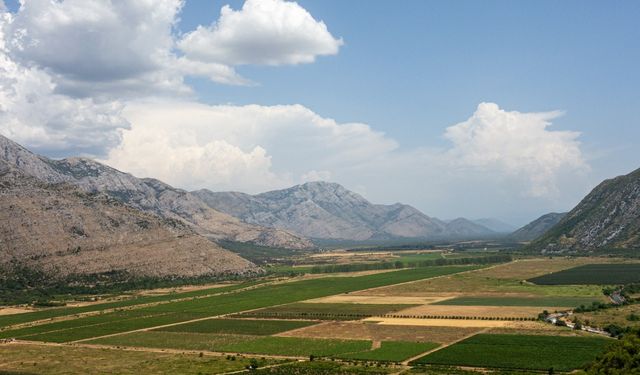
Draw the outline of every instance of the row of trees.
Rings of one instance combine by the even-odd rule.
[[[393,262],[361,263],[347,264],[342,264],[320,265],[312,267],[310,272],[315,274],[322,273],[353,272],[375,270],[401,269],[406,268],[418,268],[436,266],[456,265],[489,264],[508,262],[512,260],[511,256],[507,254],[496,254],[487,256],[456,258],[446,258],[432,259],[421,261],[410,261],[406,262],[400,260]]]

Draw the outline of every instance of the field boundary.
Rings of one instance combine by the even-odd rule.
[[[492,328],[486,328],[481,330],[477,331],[465,336],[448,343],[439,346],[435,348],[403,361],[402,364],[406,366],[409,366],[411,362],[430,354],[434,352],[438,351],[467,339],[476,335],[484,333],[490,330]]]

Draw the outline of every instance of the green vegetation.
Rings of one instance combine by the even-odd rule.
[[[253,335],[269,335],[300,328],[316,324],[315,322],[278,320],[260,320],[238,319],[209,319],[206,320],[166,327],[158,329],[161,331],[172,332],[210,333],[238,334]]]
[[[294,303],[250,312],[242,314],[242,316],[259,317],[272,317],[289,318],[331,320],[356,320],[372,316],[378,316],[387,314],[411,307],[418,306],[410,304],[360,304],[338,303]]]
[[[542,370],[553,369],[559,371],[570,371],[584,366],[598,356],[611,341],[607,339],[595,337],[549,336],[517,335],[501,335],[479,334],[444,349],[434,352],[415,361],[415,364],[429,364],[471,366],[476,367],[523,369],[532,370]]]
[[[45,324],[34,327],[30,334],[42,333],[42,336],[29,336],[34,340],[61,342],[73,341],[167,324],[183,322],[201,317],[210,317],[294,302],[348,292],[451,274],[478,268],[478,266],[449,266],[411,269],[356,277],[332,277],[313,279],[279,284],[267,285],[233,293],[218,295],[183,301],[172,302],[136,309],[134,313],[145,315],[145,318],[124,319],[116,313],[107,313],[102,316],[109,322],[98,325],[89,317],[80,318],[70,321],[72,326],[60,331],[54,328],[56,323]],[[0,331],[0,338],[15,337],[22,337],[24,333],[19,330]]]
[[[543,307],[570,307],[582,304],[600,303],[593,298],[587,297],[562,297],[541,296],[537,297],[459,297],[441,301],[433,304],[436,305],[473,306],[520,306]]]
[[[38,310],[34,312],[0,316],[0,328],[12,325],[26,323],[41,320],[64,316],[68,316],[77,314],[129,307],[139,305],[169,301],[178,299],[200,297],[215,294],[229,292],[251,286],[257,285],[265,281],[253,281],[240,284],[236,284],[223,287],[207,288],[188,292],[176,293],[170,293],[165,295],[145,296],[132,298],[119,301],[93,304],[84,306]]]
[[[151,289],[210,283],[233,280],[240,280],[241,276],[236,275],[172,278],[141,277],[125,272],[108,272],[90,275],[79,275],[62,278],[53,278],[41,271],[32,269],[18,264],[10,264],[12,265],[0,268],[0,305],[30,304],[36,301],[48,303],[50,301],[56,302],[60,299],[66,300],[70,297],[112,294],[119,294],[135,290]]]
[[[421,260],[414,257],[406,261],[401,258],[392,262],[361,263],[339,264],[319,265],[311,267],[311,273],[327,273],[350,272],[354,272],[372,270],[381,270],[426,267],[454,265],[490,264],[509,262],[513,259],[510,255],[502,254],[496,254],[496,255],[476,257],[448,258],[436,257],[438,258],[429,257]]]
[[[227,345],[245,341],[258,337],[256,336],[217,334],[195,333],[166,332],[159,331],[145,331],[141,332],[134,332],[122,335],[107,337],[89,341],[92,344],[97,344],[119,346],[177,349],[188,350],[195,350],[224,352]]]
[[[640,263],[635,263],[631,264],[589,264],[537,277],[527,280],[539,285],[603,285],[609,285],[626,284],[640,282]]]
[[[428,351],[437,348],[440,344],[430,343],[402,342],[395,341],[385,341],[381,343],[381,347],[373,350],[337,356],[340,358],[357,360],[372,361],[400,362],[407,359],[411,358]]]
[[[291,260],[289,258],[296,255],[308,254],[311,251],[303,250],[294,250],[290,249],[269,247],[246,243],[230,241],[219,241],[218,243],[224,248],[237,254],[257,264],[276,263],[290,264]]]
[[[260,369],[252,373],[256,374],[287,375],[382,375],[397,372],[392,369],[388,369],[377,367],[371,367],[324,361],[312,361],[310,362],[297,362],[275,367],[264,369]]]
[[[621,340],[617,341],[609,346],[606,351],[599,356],[587,369],[587,374],[594,375],[601,374],[616,375],[635,374],[640,373],[640,331],[636,330],[623,336]]]

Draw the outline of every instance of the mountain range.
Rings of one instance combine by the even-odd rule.
[[[572,210],[568,213],[554,226],[530,245],[532,249],[547,252],[579,252],[618,249],[640,249],[640,168],[626,175],[604,181],[595,188]]]
[[[528,224],[511,233],[509,237],[517,241],[531,241],[540,237],[559,222],[567,213],[550,213],[541,216]]]
[[[238,218],[247,223],[283,229],[313,239],[353,240],[358,241],[398,238],[433,239],[481,237],[497,234],[483,226],[463,218],[447,222],[428,216],[411,206],[398,203],[390,205],[373,204],[358,194],[348,190],[336,183],[317,181],[298,185],[290,188],[253,195],[236,192],[213,192],[206,189],[192,192],[212,208]]]

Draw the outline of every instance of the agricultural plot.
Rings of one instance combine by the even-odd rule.
[[[315,339],[291,337],[281,337],[267,336],[247,341],[230,344],[223,347],[223,351],[231,352],[259,354],[309,357],[311,355],[323,357],[355,352],[362,352],[371,349],[371,342],[363,340],[341,340]]]
[[[108,374],[135,375],[144,374],[179,374],[190,375],[219,373],[243,370],[251,361],[245,357],[238,357],[233,360],[218,356],[205,356],[201,357],[197,354],[152,353],[148,352],[63,346],[45,346],[25,344],[14,344],[10,345],[0,345],[0,374],[37,374],[48,375],[81,374],[91,375]],[[283,362],[282,360],[264,359],[258,359],[258,366],[264,366]]]
[[[358,339],[378,341],[431,342],[441,344],[445,344],[457,341],[474,333],[479,332],[479,328],[470,328],[438,326],[394,325],[379,324],[368,322],[351,322],[327,322],[294,331],[286,332],[279,334],[279,336],[315,338],[352,339]]]
[[[344,363],[324,361],[315,361],[311,362],[295,362],[276,367],[261,369],[251,372],[254,374],[287,375],[333,375],[337,374],[346,375],[384,375],[393,373],[397,373],[397,369],[392,368],[370,367]]]
[[[434,305],[463,306],[511,306],[515,307],[519,306],[542,307],[548,308],[555,307],[571,307],[578,306],[582,304],[589,305],[593,302],[601,302],[603,298],[587,297],[556,297],[550,296],[528,297],[482,297],[464,296],[435,302]]]
[[[455,317],[459,319],[469,319],[518,320],[521,318],[526,318],[531,319],[536,318],[543,309],[539,307],[521,306],[494,306],[472,305],[423,305],[399,311],[395,316],[400,317],[441,318],[446,318]],[[552,312],[554,308],[546,308],[551,309]]]
[[[640,282],[640,263],[629,263],[625,264],[591,264],[560,271],[529,279],[530,282],[540,285],[613,285],[626,284]]]
[[[239,334],[248,335],[271,335],[317,324],[316,322],[283,320],[268,320],[230,319],[210,319],[206,320],[166,327],[158,329],[159,331],[172,332],[207,333]]]
[[[338,358],[371,361],[394,362],[400,362],[411,358],[436,348],[440,345],[433,343],[400,342],[394,341],[386,341],[381,343],[380,348],[375,349],[368,351],[352,353],[337,356]]]
[[[52,308],[40,310],[32,312],[8,315],[0,315],[0,328],[18,324],[53,318],[98,311],[136,306],[145,304],[169,301],[179,299],[200,297],[215,294],[229,292],[258,284],[264,281],[254,281],[245,283],[230,285],[222,287],[207,288],[187,292],[177,293],[169,293],[161,295],[145,296],[136,297],[119,301],[92,304],[84,306],[72,307]]]
[[[265,317],[305,319],[332,320],[358,320],[366,317],[383,315],[392,313],[417,305],[407,304],[360,304],[338,303],[296,303],[263,309],[242,314],[241,316],[252,317]]]
[[[331,277],[305,280],[287,283],[268,285],[226,294],[217,295],[190,300],[170,302],[153,306],[145,307],[125,312],[145,317],[131,319],[122,317],[120,313],[108,313],[101,316],[105,321],[97,325],[92,316],[72,320],[62,331],[53,323],[38,325],[29,331],[29,339],[43,341],[66,342],[79,340],[182,322],[204,317],[210,317],[294,302],[348,292],[450,274],[479,268],[476,266],[448,266],[411,269],[353,277]],[[18,330],[0,331],[0,338],[15,337],[23,337],[24,331]]]
[[[539,297],[543,296],[560,297],[587,297],[602,298],[602,292],[601,287],[594,285],[537,285],[526,282],[527,279],[547,274],[550,271],[557,271],[597,261],[591,258],[577,259],[550,259],[534,259],[520,260],[458,275],[452,275],[432,280],[422,280],[398,286],[393,285],[355,293],[357,295],[385,295],[394,297],[415,296],[437,297],[442,296],[470,296],[505,295],[524,297]]]
[[[530,335],[494,335],[480,334],[440,350],[436,351],[415,361],[414,364],[428,364],[517,369],[534,370],[546,370],[552,368],[557,371],[570,371],[581,367],[594,359],[612,341],[604,338],[591,337],[534,336]]]
[[[170,332],[156,331],[143,331],[141,332],[134,332],[121,335],[106,337],[89,341],[87,343],[114,346],[137,347],[165,349],[174,349],[200,351],[225,352],[224,348],[231,344],[242,342],[258,337],[258,336],[217,334],[191,333]]]

